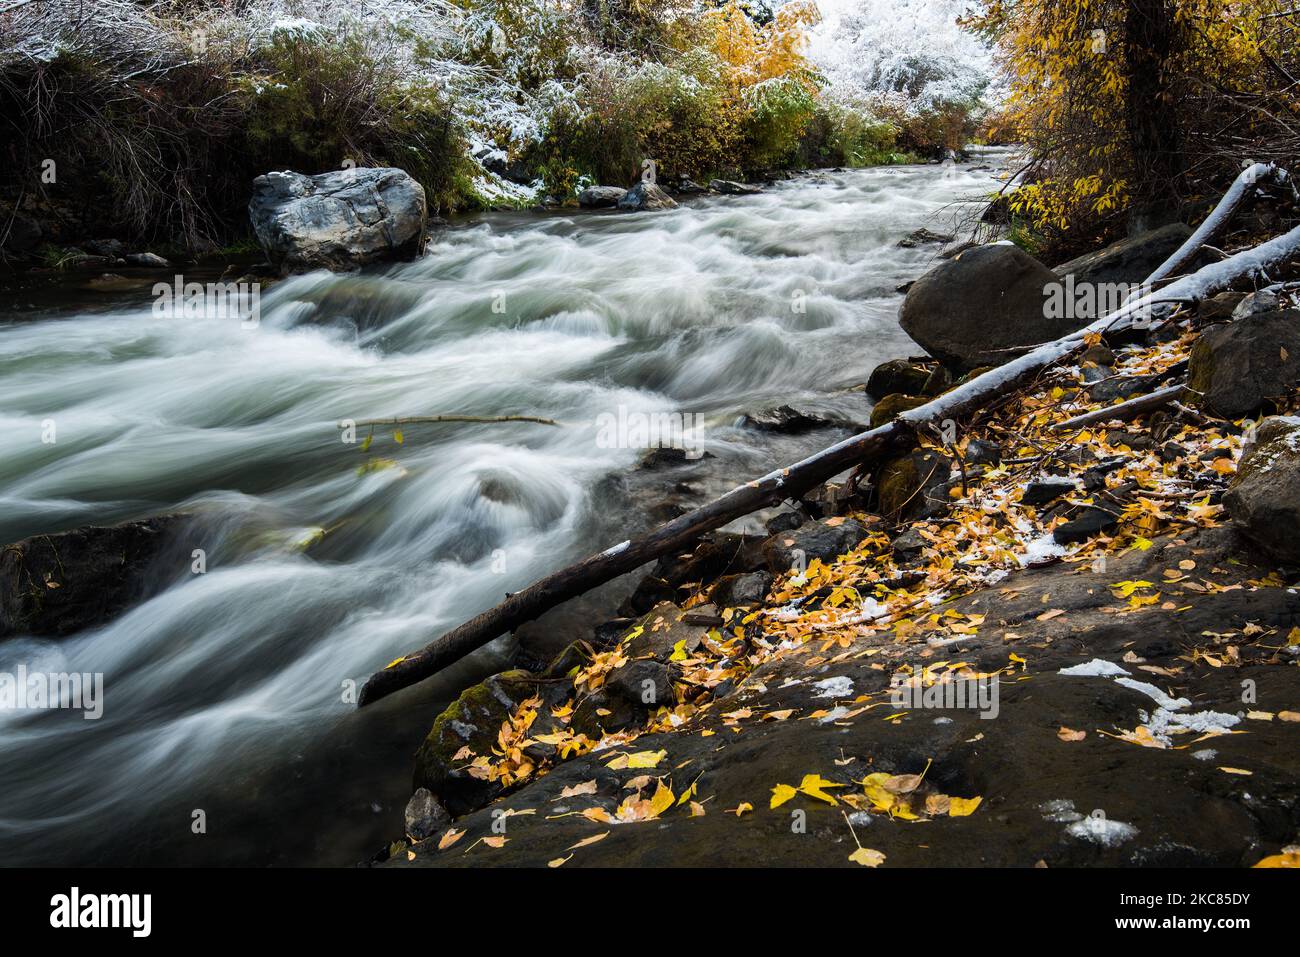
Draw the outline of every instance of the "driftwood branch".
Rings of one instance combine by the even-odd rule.
[[[615,546],[547,576],[371,676],[361,690],[358,703],[361,707],[424,679],[494,639],[567,600],[637,568],[751,512],[797,496],[853,466],[880,461],[891,452],[912,446],[919,429],[961,417],[1033,379],[1044,369],[1083,347],[1089,334],[1112,332],[1147,322],[1147,313],[1160,296],[1204,298],[1264,269],[1300,256],[1299,226],[1287,234],[1202,269],[1169,285],[1160,293],[1141,297],[1078,331],[983,374],[920,407],[905,412],[887,424],[850,437],[807,458],[738,487],[718,499],[638,537]]]
[[[1145,284],[1148,288],[1180,272],[1191,263],[1204,246],[1215,240],[1246,201],[1252,197],[1259,185],[1291,185],[1291,178],[1285,170],[1272,163],[1256,163],[1242,171],[1211,213],[1182,245],[1148,277]]]
[[[527,422],[552,426],[560,426],[559,422],[548,418],[518,415],[492,416],[448,415],[428,415],[365,420],[354,423],[359,428],[381,426],[390,426],[449,422],[468,423],[486,423]]]
[[[1176,384],[1158,390],[1149,394],[1140,396],[1097,410],[1086,412],[1050,427],[1057,431],[1066,431],[1096,423],[1117,420],[1125,421],[1170,405],[1186,391],[1186,384]]]

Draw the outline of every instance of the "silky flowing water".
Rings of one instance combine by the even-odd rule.
[[[755,196],[700,198],[666,213],[489,214],[441,232],[420,261],[346,276],[312,272],[263,291],[256,329],[229,318],[158,317],[148,289],[90,304],[83,293],[31,309],[0,303],[0,541],[181,511],[193,516],[173,566],[157,569],[153,596],[103,626],[57,640],[19,638],[0,643],[0,670],[104,673],[104,716],[92,722],[76,711],[0,711],[0,861],[6,864],[111,863],[352,864],[401,834],[413,750],[439,710],[464,685],[504,665],[505,648],[490,648],[427,683],[358,713],[348,699],[350,684],[550,571],[645,526],[645,489],[680,477],[642,478],[637,499],[617,489],[644,452],[600,439],[601,414],[676,412],[702,415],[702,446],[714,454],[690,504],[824,444],[818,436],[777,439],[736,425],[742,413],[789,403],[863,419],[862,381],[877,362],[918,351],[897,326],[898,288],[933,262],[938,246],[897,246],[916,227],[946,231],[993,187],[1000,153],[981,152],[970,163],[805,174]],[[370,449],[345,442],[339,421],[441,413],[545,416],[563,424],[440,424],[376,430]],[[203,549],[207,571],[193,573],[193,549]]]

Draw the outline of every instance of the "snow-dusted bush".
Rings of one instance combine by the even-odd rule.
[[[894,111],[913,115],[955,104],[973,105],[984,95],[994,73],[990,52],[978,37],[958,26],[957,20],[972,5],[970,0],[817,0],[823,20],[811,30],[807,55],[826,80],[825,96],[849,104],[875,102]]]

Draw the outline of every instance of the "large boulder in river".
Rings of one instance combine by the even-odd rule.
[[[1055,273],[1013,244],[1001,243],[972,248],[931,268],[909,290],[901,308],[900,323],[905,332],[929,353],[959,371],[1000,364],[1014,358],[1016,349],[1052,341],[1087,324],[1087,319],[1055,316],[1047,307],[1051,291],[1059,281]]]
[[[1254,442],[1245,450],[1232,485],[1223,499],[1227,509],[1244,533],[1281,561],[1300,565],[1300,417],[1270,417],[1259,425]]]
[[[629,211],[644,211],[676,208],[678,204],[662,189],[655,184],[641,181],[628,190],[617,202],[617,207],[622,210]]]
[[[1237,418],[1260,409],[1267,400],[1285,395],[1300,381],[1300,310],[1281,310],[1247,315],[1233,322],[1206,331],[1191,350],[1188,387],[1198,395],[1197,402],[1209,411],[1226,418]]]
[[[4,547],[0,554],[0,639],[19,635],[64,636],[102,624],[145,596],[151,581],[151,572],[169,546],[176,541],[176,532],[185,516],[169,515],[110,527],[86,526],[58,534],[36,536]],[[172,570],[189,567],[189,549],[180,550]]]
[[[617,206],[619,202],[626,194],[627,190],[620,187],[610,186],[591,186],[580,191],[577,198],[580,206],[584,208],[612,208]]]
[[[1086,283],[1140,284],[1192,235],[1192,228],[1182,223],[1172,223],[1165,226],[1130,237],[1057,266],[1054,271],[1061,277],[1073,274],[1076,287]]]
[[[289,171],[268,173],[255,179],[249,214],[256,236],[272,262],[288,270],[321,268],[344,270],[383,260],[408,258],[418,253],[422,245],[427,214],[424,188],[403,170],[392,168],[354,168],[311,176]]]

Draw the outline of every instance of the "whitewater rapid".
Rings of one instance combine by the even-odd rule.
[[[104,673],[104,717],[94,722],[69,713],[0,711],[0,854],[6,864],[80,862],[142,861],[351,862],[344,834],[398,832],[410,754],[438,705],[472,674],[500,665],[491,654],[364,719],[347,700],[348,685],[580,554],[621,541],[619,520],[594,507],[602,480],[633,467],[643,451],[598,442],[598,416],[625,410],[701,414],[704,448],[736,466],[731,485],[775,467],[772,446],[735,422],[742,413],[795,401],[834,412],[877,362],[918,351],[897,326],[898,288],[932,263],[938,247],[899,248],[898,241],[919,226],[945,232],[997,183],[987,153],[968,163],[806,174],[754,196],[703,198],[662,214],[492,214],[438,233],[421,260],[352,276],[315,273],[278,282],[262,294],[257,329],[230,319],[158,318],[146,294],[128,307],[0,312],[0,541],[178,511],[196,516],[183,555],[154,596],[104,626],[58,640],[20,638],[0,643],[0,667]],[[340,421],[443,413],[545,416],[561,423],[407,425],[401,445],[379,428],[368,451],[344,442]],[[292,852],[271,853],[279,835],[297,835]],[[206,555],[206,573],[191,572],[192,548]],[[195,810],[209,820],[207,836],[194,832]],[[47,423],[57,425],[57,441],[41,442]]]

